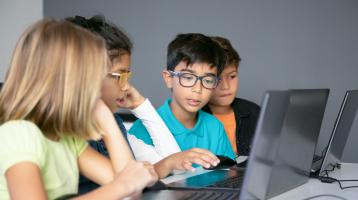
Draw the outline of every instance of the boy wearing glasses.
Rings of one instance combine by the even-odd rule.
[[[162,75],[166,85],[172,92],[172,98],[167,100],[158,110],[158,112],[176,140],[181,150],[185,150],[195,147],[206,149],[217,155],[227,156],[235,160],[235,156],[225,132],[223,125],[213,116],[205,112],[201,111],[201,108],[208,103],[212,93],[218,84],[218,75],[222,72],[225,61],[224,53],[218,44],[203,34],[189,33],[187,34],[180,34],[168,45],[167,60],[167,70],[163,71]],[[134,135],[148,144],[153,145],[150,135],[140,120],[137,120],[128,132]]]

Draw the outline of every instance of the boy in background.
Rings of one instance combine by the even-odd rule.
[[[221,47],[215,42],[205,35],[196,33],[189,33],[187,34],[180,34],[168,45],[167,60],[167,69],[163,71],[162,75],[166,85],[172,91],[172,98],[167,100],[157,111],[175,138],[181,150],[186,150],[195,147],[206,149],[217,155],[226,156],[235,159],[235,156],[225,132],[223,125],[213,116],[205,112],[201,111],[202,107],[207,104],[213,91],[219,82],[218,75],[222,72],[225,61],[224,53]],[[141,120],[137,120],[128,132],[150,145],[154,145],[148,132],[144,126]]]
[[[260,108],[257,104],[241,98],[236,97],[239,87],[239,66],[241,59],[238,53],[232,46],[228,39],[221,37],[213,37],[211,38],[222,47],[225,53],[226,61],[223,72],[220,75],[220,80],[218,85],[215,89],[209,103],[202,109],[210,113],[211,113],[224,124],[225,131],[235,152],[236,155],[241,155],[248,156],[250,150],[250,146],[255,130]]]

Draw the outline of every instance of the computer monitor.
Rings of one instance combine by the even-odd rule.
[[[345,95],[338,115],[336,119],[332,133],[327,147],[326,148],[326,152],[324,156],[323,162],[320,169],[320,175],[324,172],[333,170],[336,165],[340,162],[347,140],[349,136],[352,125],[355,118],[358,107],[358,90],[348,90]]]

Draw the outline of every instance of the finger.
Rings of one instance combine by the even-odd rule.
[[[154,167],[154,165],[153,165],[148,162],[143,162],[144,167],[147,168],[151,175],[152,175],[157,178],[158,176]]]
[[[212,166],[215,166],[220,162],[214,159],[204,152],[205,153],[193,152],[192,153],[190,159],[196,159],[195,163],[196,162],[201,162],[197,160],[199,159],[203,162],[207,163]],[[201,164],[202,166],[207,168],[211,166],[207,166],[207,164]],[[192,160],[190,161],[195,161],[193,160]]]
[[[197,153],[203,154],[210,158],[212,160],[216,162],[220,162],[220,161],[213,153],[208,150],[199,148],[193,148],[192,150]]]
[[[159,176],[158,175],[154,169],[151,169],[149,170],[150,172],[151,177],[150,178],[152,179],[150,180],[153,184],[159,180]]]
[[[149,162],[145,161],[142,161],[142,162],[144,166],[149,166],[147,167],[152,166]]]
[[[147,173],[142,174],[145,175],[141,178],[146,179],[147,183],[146,185],[149,186],[155,185],[153,184],[158,181],[158,176],[154,169],[149,168],[145,168],[146,172]]]
[[[204,167],[204,168],[208,168],[212,165],[217,166],[213,164],[212,163],[205,160],[200,157],[190,157],[192,158],[188,158],[188,160],[189,162],[197,164]]]
[[[195,171],[195,168],[192,167],[192,163],[191,162],[187,162],[187,161],[183,163],[183,168],[188,171]]]

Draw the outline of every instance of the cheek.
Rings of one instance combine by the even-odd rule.
[[[219,101],[219,95],[216,89],[211,96],[210,101],[210,103],[217,104]]]
[[[211,100],[215,100],[219,95],[220,94],[220,90],[218,86],[215,90],[214,89],[211,95]]]
[[[111,80],[107,80],[102,83],[102,88],[101,90],[102,94],[102,98],[108,99],[116,95],[117,93],[118,95],[119,89],[116,83],[114,83],[116,82]]]
[[[238,79],[233,79],[230,83],[232,90],[232,91],[236,93],[239,87],[239,83]]]
[[[215,96],[214,90],[212,90],[204,89],[202,95],[202,99],[205,103],[209,102],[209,100]]]

